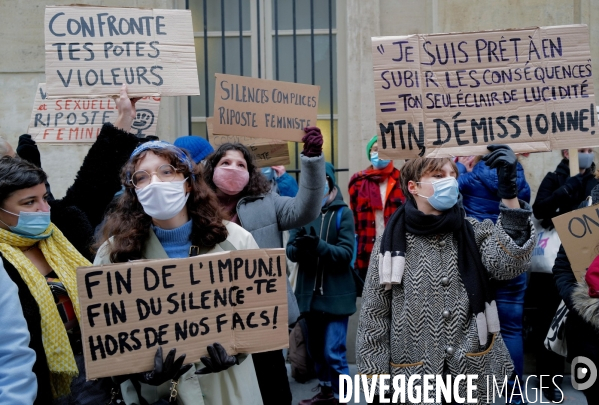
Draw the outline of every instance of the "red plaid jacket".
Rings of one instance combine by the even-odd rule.
[[[366,179],[361,179],[355,180],[364,172],[358,172],[351,177],[349,189],[350,205],[353,212],[355,226],[358,242],[355,268],[364,279],[367,273],[370,257],[376,236],[375,219],[375,214],[374,210],[371,206],[369,199],[359,195],[359,191]],[[385,226],[389,219],[398,207],[405,202],[405,198],[401,190],[399,181],[400,173],[398,169],[394,168],[388,180],[384,213]]]

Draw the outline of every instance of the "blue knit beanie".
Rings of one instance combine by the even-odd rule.
[[[203,138],[198,136],[192,135],[179,137],[175,140],[174,145],[180,148],[187,150],[196,164],[203,160],[210,154],[214,151],[214,150],[210,143]]]

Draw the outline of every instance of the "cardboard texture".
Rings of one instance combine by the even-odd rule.
[[[289,141],[300,142],[304,134],[303,128],[316,125],[318,104],[319,86],[269,80],[240,76],[222,74],[216,73],[214,115],[214,134],[233,135],[260,138],[276,139]]]
[[[210,254],[181,259],[145,260],[113,265],[82,268],[76,270],[81,311],[81,323],[87,378],[91,379],[151,370],[157,346],[163,346],[164,353],[175,347],[178,354],[185,353],[187,362],[198,362],[201,356],[207,355],[206,347],[215,342],[220,342],[229,354],[262,352],[288,347],[286,265],[284,249],[265,249],[235,251]]]
[[[588,267],[599,253],[599,206],[590,206],[573,211],[559,216],[552,219],[566,253],[571,264],[572,269],[578,280],[582,280]]]
[[[210,142],[215,149],[225,143],[240,143],[246,146],[255,158],[255,163],[257,167],[266,167],[280,165],[289,165],[290,159],[288,145],[286,141],[279,141],[272,139],[227,135],[217,135],[213,134],[213,117],[209,117],[206,121]]]
[[[28,132],[36,142],[41,143],[63,144],[92,143],[96,140],[104,123],[116,121],[118,114],[115,102],[112,98],[86,99],[51,99],[47,98],[45,83],[39,83],[28,128]],[[140,137],[156,134],[160,102],[160,97],[144,97],[136,103],[137,118],[133,123],[131,132]]]
[[[372,37],[376,121],[380,156],[385,158],[404,159],[420,156],[434,157],[478,155],[487,153],[486,144],[509,144],[515,152],[531,152],[557,149],[599,146],[599,136],[597,124],[588,29],[586,25],[561,26],[463,33],[377,37]]]
[[[575,176],[579,174],[580,172],[578,154],[578,149],[574,148],[570,148],[568,151],[569,155],[569,162],[570,176]]]
[[[191,14],[191,10],[163,10],[155,9],[94,7],[88,6],[47,6],[45,10],[45,41],[46,63],[45,68],[48,97],[70,97],[91,98],[118,95],[122,84],[127,83],[130,97],[200,95]]]

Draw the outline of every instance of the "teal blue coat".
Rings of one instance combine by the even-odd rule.
[[[301,313],[312,312],[325,313],[335,315],[348,316],[356,312],[356,289],[350,265],[354,247],[354,224],[352,212],[342,199],[340,192],[337,198],[326,207],[322,209],[320,215],[304,228],[310,233],[310,227],[314,227],[316,234],[320,236],[320,240],[314,252],[300,252],[293,243],[300,228],[291,230],[286,252],[289,259],[299,264],[299,269],[295,293]],[[337,211],[342,210],[339,226],[337,230]]]

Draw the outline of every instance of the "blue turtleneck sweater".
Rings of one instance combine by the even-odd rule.
[[[167,254],[169,258],[184,258],[189,257],[189,250],[192,244],[190,239],[192,228],[192,222],[190,219],[188,222],[177,228],[170,230],[166,230],[153,225],[152,226],[153,230]]]

